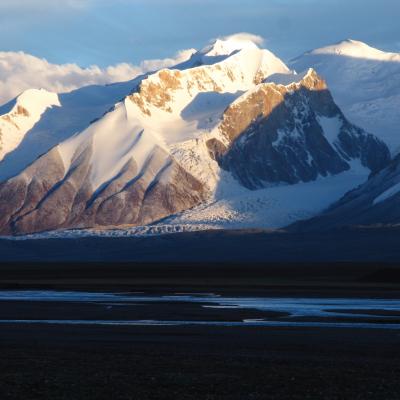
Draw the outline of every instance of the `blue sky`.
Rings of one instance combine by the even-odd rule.
[[[138,63],[142,59],[163,58],[172,55],[181,49],[204,46],[210,39],[238,32],[250,32],[264,37],[268,48],[286,61],[309,49],[332,43],[347,38],[361,40],[385,50],[400,51],[400,0],[394,0],[0,0],[0,51],[14,51],[21,50],[56,63],[74,62],[82,66],[96,64],[102,66],[123,62]]]

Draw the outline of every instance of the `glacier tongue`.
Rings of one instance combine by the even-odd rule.
[[[172,217],[162,222],[163,226],[178,227],[192,225],[201,227],[205,226],[216,229],[277,228],[282,228],[296,221],[310,218],[325,210],[334,200],[342,197],[345,193],[366,181],[370,171],[356,162],[352,166],[352,170],[335,176],[320,178],[315,181],[293,185],[279,185],[254,191],[245,189],[235,181],[226,180],[222,196],[219,196],[213,201]]]

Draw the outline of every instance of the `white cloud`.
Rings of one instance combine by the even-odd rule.
[[[189,59],[193,53],[197,51],[194,49],[188,49],[186,50],[182,50],[177,53],[174,58],[147,60],[141,62],[140,66],[143,71],[153,71],[158,70],[163,68],[167,68],[185,61]]]
[[[70,91],[85,86],[95,84],[104,84],[129,80],[142,73],[175,65],[186,60],[190,57],[194,50],[185,50],[179,52],[175,57],[162,60],[148,60],[143,62],[138,66],[127,63],[122,63],[105,68],[101,68],[97,66],[92,66],[88,68],[82,68],[75,64],[54,64],[50,63],[46,60],[21,52],[0,52],[0,105],[5,103],[18,95],[26,89],[35,88],[43,88],[47,90],[60,93]]]
[[[244,32],[240,33],[238,33],[222,37],[220,39],[226,40],[245,41],[250,41],[254,43],[259,46],[263,46],[265,43],[265,39],[262,37],[258,35],[253,34]]]

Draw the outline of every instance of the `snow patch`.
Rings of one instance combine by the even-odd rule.
[[[325,137],[332,147],[334,147],[336,140],[337,142],[338,136],[342,127],[343,123],[342,119],[338,116],[337,116],[330,118],[325,117],[321,116],[317,116],[317,120],[319,124],[323,130],[324,134]]]
[[[375,205],[380,203],[392,197],[400,192],[400,182],[396,184],[389,189],[382,193],[381,195],[374,199],[373,204]]]

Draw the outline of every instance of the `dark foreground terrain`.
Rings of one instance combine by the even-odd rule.
[[[383,228],[350,228],[327,232],[312,232],[306,233],[284,232],[248,231],[210,231],[173,234],[149,237],[81,237],[69,239],[13,240],[0,239],[0,260],[5,261],[62,261],[155,262],[198,262],[202,263],[215,262],[237,262],[246,263],[262,262],[344,262],[396,262],[400,261],[400,228]]]
[[[0,399],[66,399],[70,400],[113,399],[239,399],[400,399],[400,329],[381,329],[318,327],[204,326],[199,325],[173,326],[120,326],[14,323],[1,323],[0,328]],[[214,292],[225,296],[328,297],[400,299],[399,266],[395,264],[197,264],[121,264],[115,263],[69,264],[49,263],[25,264],[4,264],[0,265],[0,291],[9,290],[81,290],[103,292],[132,292],[149,294]],[[0,301],[0,319],[43,319],[104,318],[109,310],[113,319],[153,319],[161,315],[164,320],[196,319],[240,321],[244,318],[258,318],[268,315],[252,310],[223,310],[203,308],[185,304],[178,309],[172,304],[157,304],[122,309],[102,303],[103,309],[90,302],[83,306],[78,303],[40,303]]]
[[[1,330],[0,391],[2,399],[236,399],[400,399],[400,340],[398,332],[339,329],[240,328],[166,327],[115,327],[3,326]]]

